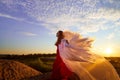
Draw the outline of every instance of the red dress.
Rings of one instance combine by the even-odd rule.
[[[51,78],[50,80],[68,80],[69,76],[73,75],[72,74],[72,72],[67,68],[65,64],[62,60],[60,56],[58,46],[57,49],[57,54],[56,59],[53,65],[53,68]]]

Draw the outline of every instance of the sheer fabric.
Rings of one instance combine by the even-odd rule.
[[[82,80],[120,80],[120,79],[116,71],[112,65],[103,57],[96,54],[95,54],[90,50],[91,46],[93,40],[89,38],[84,38],[80,35],[76,33],[70,32],[64,32],[65,39],[62,40],[58,47],[59,47],[59,50],[60,56],[62,60],[65,64],[68,69],[72,72],[76,73],[79,77]],[[66,40],[68,40],[69,43],[68,44]]]

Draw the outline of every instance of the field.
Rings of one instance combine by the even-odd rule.
[[[39,71],[43,73],[50,72],[52,71],[52,66],[55,59],[55,56],[57,55],[53,54],[30,54],[28,55],[0,55],[0,59],[14,60],[17,61],[21,62]],[[120,77],[120,57],[106,57],[106,58],[114,67],[117,71]]]

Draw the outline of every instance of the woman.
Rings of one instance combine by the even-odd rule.
[[[117,73],[114,68],[105,58],[95,54],[90,50],[91,46],[92,40],[88,38],[84,38],[80,35],[79,34],[67,31],[66,32],[60,31],[57,32],[57,37],[58,37],[57,41],[55,45],[57,46],[57,56],[55,61],[53,65],[53,70],[51,79],[54,80],[67,80],[71,79],[71,76],[74,77],[73,74],[76,74],[78,76],[80,80],[120,80],[120,79]]]
[[[53,65],[53,69],[52,73],[51,78],[50,80],[70,80],[71,76],[73,76],[72,72],[67,68],[65,64],[62,60],[59,53],[59,48],[58,47],[60,44],[62,39],[64,39],[63,31],[58,31],[56,35],[58,38],[56,43],[55,44],[57,47],[57,54],[56,59]]]

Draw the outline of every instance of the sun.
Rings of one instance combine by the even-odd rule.
[[[105,53],[107,54],[111,54],[112,53],[112,49],[110,48],[106,48]]]

